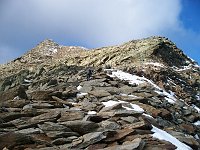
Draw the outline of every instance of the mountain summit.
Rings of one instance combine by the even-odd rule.
[[[33,150],[58,149],[100,149],[107,150],[114,149],[167,150],[178,149],[183,150],[200,149],[200,66],[183,53],[173,42],[166,38],[162,37],[150,37],[143,39],[130,41],[121,45],[90,49],[74,46],[62,46],[51,40],[47,39],[42,42],[22,56],[8,63],[0,66],[0,149],[29,149]],[[88,69],[93,71],[88,79],[87,73]]]

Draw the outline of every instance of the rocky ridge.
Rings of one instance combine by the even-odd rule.
[[[146,39],[131,41],[119,46],[106,47],[89,51],[80,47],[73,47],[61,46],[50,40],[45,40],[23,56],[11,62],[0,67],[1,76],[0,85],[0,149],[39,149],[43,150],[48,149],[140,149],[150,150],[155,149],[199,149],[200,145],[199,137],[200,135],[200,101],[199,97],[200,85],[200,78],[199,66],[187,56],[170,41],[166,38],[160,37],[151,37]],[[91,80],[86,81],[85,72],[88,67],[93,68],[94,72]],[[169,138],[162,138],[156,135],[161,133]]]

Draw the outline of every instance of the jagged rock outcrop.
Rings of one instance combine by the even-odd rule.
[[[0,66],[0,149],[38,149],[42,150],[49,149],[115,149],[135,149],[154,150],[163,149],[200,149],[200,98],[200,73],[199,66],[187,56],[170,41],[166,38],[160,37],[151,37],[146,39],[131,41],[121,45],[89,50],[79,47],[73,47],[61,46],[50,40],[46,40],[41,43],[21,57],[7,64]],[[86,71],[89,66],[94,70],[92,77],[88,82],[86,79]]]

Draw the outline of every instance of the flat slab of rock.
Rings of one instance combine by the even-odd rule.
[[[31,127],[33,127],[40,123],[48,122],[48,121],[52,122],[57,120],[60,116],[60,111],[50,111],[50,112],[39,115],[40,116],[33,117],[26,122],[26,124],[19,125],[18,128],[21,129]]]
[[[67,138],[68,137],[75,136],[79,137],[80,136],[77,132],[73,132],[71,131],[72,132],[60,131],[47,131],[45,132],[47,136],[53,139],[62,138],[62,137]]]
[[[29,100],[21,99],[16,100],[14,99],[15,100],[12,99],[10,100],[5,101],[2,103],[0,103],[0,107],[4,107],[17,108],[21,108],[30,102]]]
[[[122,144],[123,145],[118,145],[112,146],[102,149],[103,150],[143,150],[143,149],[145,145],[144,139],[143,141],[141,138],[137,138],[132,141],[129,141]]]
[[[15,87],[2,92],[0,92],[0,102],[2,102],[8,100],[12,100],[16,97],[18,96],[18,97],[23,99],[27,99],[27,94],[26,96],[25,88],[22,86],[17,86]]]
[[[95,90],[91,91],[88,93],[98,98],[110,96],[112,95],[108,92],[104,90]]]
[[[72,130],[72,131],[77,132],[82,135],[85,134],[92,132],[93,132],[99,128],[99,125],[96,123],[89,121],[75,120],[77,121],[73,121],[61,122],[62,125],[64,125]]]
[[[79,144],[74,146],[76,148],[81,149],[93,144],[98,142],[106,138],[106,137],[103,132],[92,132],[94,133],[90,133],[83,135],[83,142]]]
[[[57,123],[49,122],[44,122],[44,124],[38,124],[38,126],[41,130],[45,132],[46,131],[61,131],[69,132],[73,131],[69,128],[63,125]]]
[[[25,135],[29,134],[27,135],[32,134],[36,134],[43,133],[43,131],[41,129],[37,128],[27,128],[29,129],[24,129],[16,131],[14,132],[16,133],[27,134]]]
[[[33,140],[27,135],[19,133],[10,132],[2,135],[0,135],[0,149],[4,149],[2,148],[7,147],[8,149],[12,149],[13,147],[18,145],[29,144],[33,143]]]
[[[58,122],[63,122],[68,121],[79,120],[83,119],[85,114],[83,113],[85,112],[79,111],[68,111],[64,112],[65,111],[61,112],[61,116],[58,120]]]

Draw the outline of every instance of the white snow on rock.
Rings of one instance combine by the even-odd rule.
[[[57,53],[57,49],[55,48],[51,48],[50,50],[49,48],[50,54],[52,54]]]
[[[197,134],[193,137],[198,140],[200,139],[198,135]]]
[[[135,95],[129,94],[131,95],[121,93],[121,94],[118,95],[122,96],[126,96],[134,98],[142,98]]]
[[[160,67],[164,67],[164,65],[160,63],[155,62],[157,63],[153,62],[148,62],[143,64],[147,65],[151,65]]]
[[[154,118],[150,115],[145,113],[141,114],[150,118]]]
[[[200,101],[200,94],[198,94],[195,96],[198,101]]]
[[[119,79],[129,81],[130,84],[137,84],[138,85],[145,82],[143,78],[136,75],[133,75],[128,73],[122,72],[124,71],[116,70],[118,71],[114,71],[112,72],[112,76],[119,78]]]
[[[199,126],[200,126],[200,119],[198,122],[197,120],[194,124],[194,125]]]
[[[177,147],[177,149],[175,150],[192,150],[192,148],[181,142],[177,139],[165,131],[162,130],[152,125],[153,127],[151,131],[155,133],[152,135],[154,138],[159,138],[157,139],[168,141]]]
[[[120,101],[122,100],[116,101],[110,100],[106,102],[102,102],[104,106],[105,104],[105,107],[110,107],[116,104],[120,104],[121,103],[123,108],[127,109],[128,110],[132,110],[140,112],[144,112],[144,110],[138,105],[126,102],[127,101]],[[123,106],[123,104],[128,104],[126,103],[130,104],[131,107]]]
[[[156,92],[161,95],[165,96],[165,99],[170,103],[175,103],[176,100],[175,95],[174,93],[170,91],[170,93],[169,93],[162,89],[150,80],[144,77],[140,77],[136,75],[134,75],[127,73],[124,72],[119,70],[110,69],[109,71],[112,71],[112,75],[108,74],[111,77],[116,77],[122,80],[129,81],[130,84],[134,84],[138,85],[146,82],[147,83],[148,83],[154,87],[155,88],[155,92]]]
[[[77,90],[79,90],[83,87],[79,85],[77,88]]]
[[[198,113],[200,113],[200,108],[199,108],[195,105],[193,103],[192,107],[197,110]]]
[[[94,115],[98,113],[95,111],[88,111],[89,112],[86,114],[90,115]]]
[[[77,96],[77,98],[83,96],[87,95],[89,93],[78,93]]]
[[[24,82],[31,83],[33,82],[30,80],[24,79]]]

